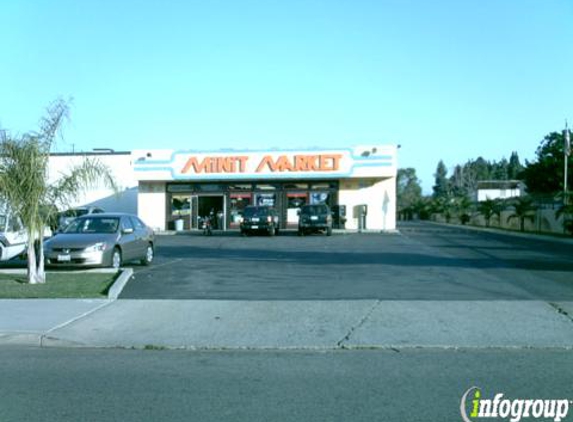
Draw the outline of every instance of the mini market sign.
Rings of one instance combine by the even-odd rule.
[[[246,180],[269,179],[293,179],[371,177],[390,175],[395,171],[395,153],[389,149],[388,153],[365,156],[352,149],[342,149],[340,150],[300,151],[256,151],[206,152],[161,150],[147,151],[132,151],[132,161],[136,179],[142,181],[197,180]]]
[[[190,156],[186,163],[182,169],[180,174],[210,174],[233,173],[254,173],[258,174],[262,173],[305,172],[335,172],[339,170],[343,154],[334,154],[300,155],[281,155],[276,157],[272,155],[265,155],[260,161],[256,159],[252,161],[250,156],[246,155],[234,156],[208,156],[204,157]]]

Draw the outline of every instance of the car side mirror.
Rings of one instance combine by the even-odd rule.
[[[134,231],[134,229],[132,228],[126,228],[122,230],[122,234],[132,234]]]

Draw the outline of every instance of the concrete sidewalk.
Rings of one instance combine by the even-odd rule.
[[[183,348],[192,349],[310,349],[439,347],[456,348],[573,348],[573,302],[550,304],[540,301],[382,301],[370,300],[348,301],[270,301],[156,300],[0,300],[0,345],[12,344],[51,347]]]
[[[77,320],[85,318],[102,307],[109,305],[114,302],[109,300],[99,299],[0,299],[0,344],[41,345],[43,337],[60,328],[68,325]]]

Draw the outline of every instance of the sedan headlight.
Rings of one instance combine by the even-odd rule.
[[[99,242],[95,244],[86,248],[85,247],[85,252],[91,253],[92,252],[100,252],[106,250],[107,246],[108,245],[104,242]]]

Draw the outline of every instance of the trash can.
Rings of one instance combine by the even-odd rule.
[[[175,231],[180,232],[178,231],[183,231],[184,227],[184,220],[182,219],[178,219],[176,220],[175,221]]]
[[[361,232],[366,229],[367,206],[366,204],[362,204],[354,207],[354,217],[357,218],[358,222],[358,228],[359,232]]]

